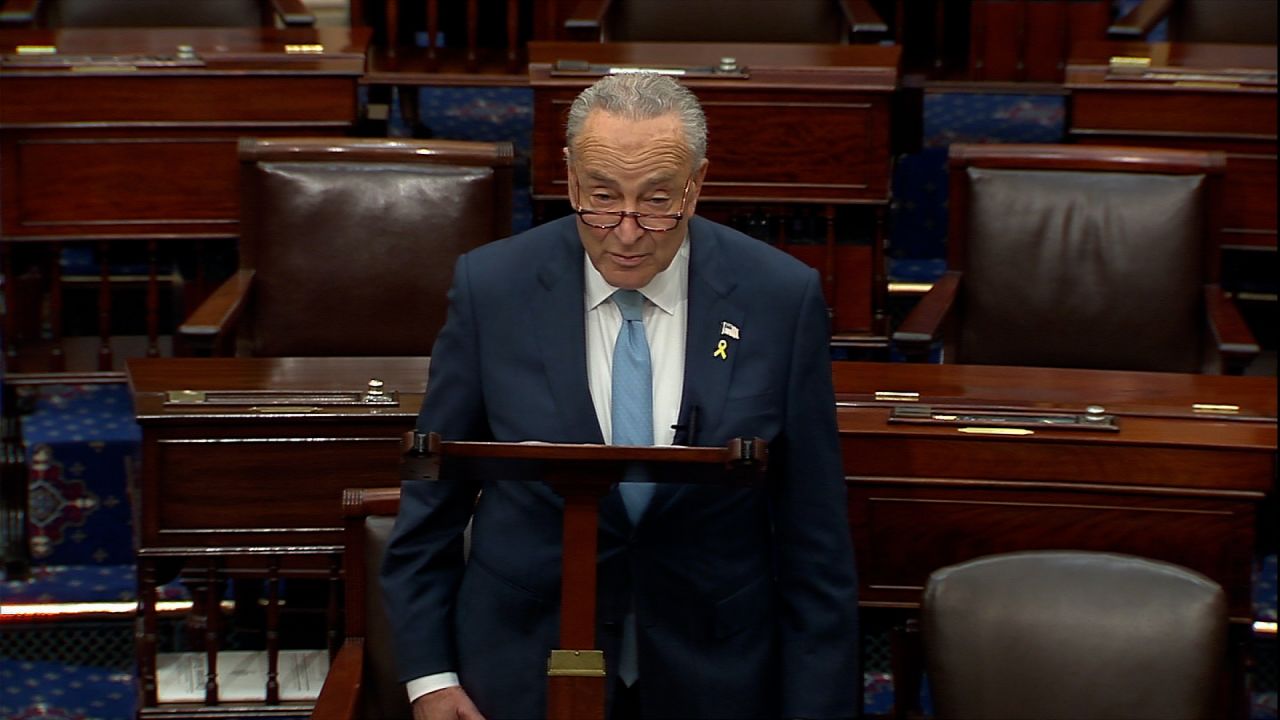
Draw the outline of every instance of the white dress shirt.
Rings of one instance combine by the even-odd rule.
[[[669,266],[639,291],[646,297],[643,316],[653,375],[653,436],[655,445],[670,445],[673,441],[683,389],[687,317],[689,242],[687,236]],[[621,312],[610,299],[616,288],[608,284],[587,258],[585,262],[586,345],[589,389],[605,443],[612,443],[611,410],[613,350],[622,321]]]
[[[669,445],[673,442],[683,390],[688,300],[689,239],[687,234],[670,265],[639,290],[647,300],[644,309],[645,334],[650,350],[653,379],[653,436],[655,445]],[[613,350],[622,321],[621,312],[609,298],[617,288],[610,286],[584,253],[584,307],[586,315],[586,339],[588,386],[605,444],[612,441],[611,412]],[[410,702],[430,692],[460,685],[456,672],[444,672],[410,680],[406,686]]]

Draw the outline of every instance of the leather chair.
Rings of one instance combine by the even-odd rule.
[[[345,524],[344,570],[345,604],[345,639],[329,670],[311,716],[312,720],[387,720],[412,718],[412,713],[403,684],[397,680],[389,623],[383,606],[378,574],[399,506],[400,488],[349,489],[344,493],[342,510]]]
[[[301,0],[0,0],[0,26],[35,27],[231,27],[274,26],[277,20],[286,27],[310,27],[315,25],[315,17]]]
[[[1221,717],[1227,655],[1228,619],[1224,592],[1217,583],[1182,566],[1125,555],[1074,551],[1031,551],[988,556],[937,570],[929,578],[922,601],[921,629],[925,662],[937,718],[1048,720],[1056,718],[1075,720],[1149,718],[1160,719]]]
[[[1168,40],[1179,42],[1264,44],[1275,45],[1277,41],[1277,0],[1143,0],[1139,4],[1112,24],[1108,31],[1109,36],[1119,39],[1138,39],[1146,37],[1159,22],[1168,20]]]
[[[908,359],[923,360],[936,341],[943,341],[943,362],[1196,373],[1239,373],[1260,351],[1240,312],[1218,285],[1219,244],[1216,232],[1225,157],[1219,152],[1066,145],[956,145],[950,146],[948,269],[893,333],[893,341]]]
[[[605,42],[650,41],[713,42],[847,43],[867,39],[878,41],[887,34],[888,28],[868,0],[698,0],[580,0],[565,21],[565,33],[573,40]]]
[[[241,236],[239,270],[189,316],[178,332],[185,353],[247,356],[387,356],[428,355],[446,316],[447,294],[456,258],[467,250],[510,234],[513,150],[510,143],[368,139],[248,139],[241,139]]]

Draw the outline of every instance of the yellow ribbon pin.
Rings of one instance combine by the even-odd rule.
[[[723,339],[719,340],[716,348],[713,352],[713,356],[718,357],[723,360],[727,360],[727,341]]]

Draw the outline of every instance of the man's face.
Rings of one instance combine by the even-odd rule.
[[[684,216],[673,229],[663,232],[643,229],[634,217],[625,217],[617,227],[603,230],[578,221],[579,235],[590,261],[609,284],[622,289],[638,289],[648,284],[654,276],[668,267],[682,243],[708,166],[705,158],[694,167],[694,159],[684,139],[683,128],[675,114],[647,120],[632,121],[598,110],[589,114],[569,156],[569,198],[576,209],[635,212],[658,215],[682,212]]]

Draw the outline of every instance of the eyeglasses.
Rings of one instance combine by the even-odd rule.
[[[639,227],[645,230],[655,232],[666,232],[674,229],[682,219],[688,192],[691,185],[692,175],[689,176],[684,187],[679,211],[675,213],[646,213],[631,211],[608,211],[582,208],[575,197],[575,212],[584,224],[597,229],[612,229],[617,227],[628,217],[633,218]],[[580,182],[577,192],[580,192]]]

